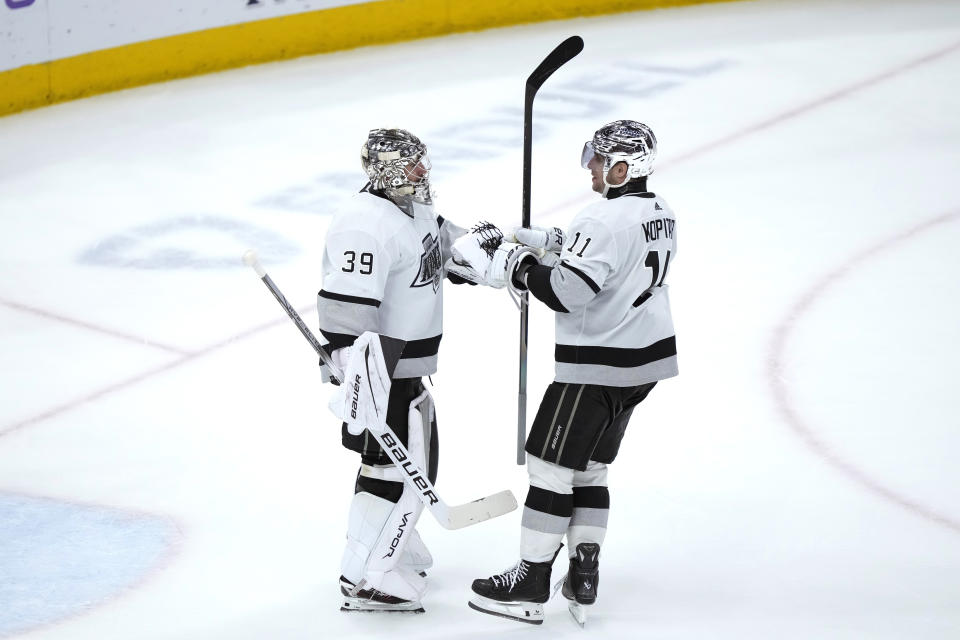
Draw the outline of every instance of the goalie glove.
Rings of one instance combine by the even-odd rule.
[[[345,346],[328,353],[337,368],[342,374],[345,370],[350,358],[350,346]],[[322,378],[324,382],[329,382],[335,386],[339,386],[340,382],[336,378],[331,370],[321,358],[320,365]],[[329,345],[324,345],[324,349],[329,349]]]
[[[385,353],[379,335],[371,332],[364,332],[351,347],[338,350],[333,353],[343,364],[343,382],[337,389],[328,405],[332,413],[347,424],[347,430],[354,435],[360,435],[366,428],[377,434],[386,423],[387,406],[391,384],[389,360],[393,360],[394,367],[399,356],[399,351],[396,355],[396,359],[388,357]]]
[[[503,233],[494,225],[488,222],[480,222],[454,242],[451,248],[452,256],[445,265],[447,271],[476,284],[489,284],[487,277],[492,259],[503,239]]]
[[[565,235],[562,229],[555,227],[551,228],[535,226],[529,228],[519,227],[515,227],[511,234],[515,241],[526,246],[544,250],[548,252],[559,253],[563,246],[565,241]]]

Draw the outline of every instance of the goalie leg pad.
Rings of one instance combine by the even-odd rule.
[[[426,589],[426,581],[418,572],[399,563],[423,509],[423,504],[415,491],[405,484],[399,500],[389,515],[371,551],[364,574],[365,581],[375,589],[407,600],[420,601]],[[428,464],[433,436],[433,403],[429,391],[425,390],[410,403],[408,415],[408,440],[407,447],[410,458],[408,464],[417,466],[425,475]],[[409,473],[407,469],[394,467],[393,471],[398,474]]]
[[[429,550],[421,538],[417,530],[412,530],[401,557],[400,562],[402,566],[419,574],[423,574],[433,566],[433,559]]]
[[[353,584],[359,583],[364,576],[365,566],[386,522],[395,508],[393,502],[366,492],[354,493],[351,503],[348,521],[347,540],[341,563],[341,574]]]

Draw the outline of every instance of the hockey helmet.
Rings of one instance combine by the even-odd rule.
[[[361,164],[373,188],[383,192],[392,199],[410,195],[415,201],[428,204],[432,201],[432,193],[429,184],[429,173],[431,166],[425,145],[414,135],[403,129],[372,129],[361,149]]]
[[[625,162],[628,166],[627,180],[649,175],[653,172],[653,164],[657,150],[657,141],[651,129],[645,124],[630,120],[617,120],[602,127],[596,131],[591,141],[586,142],[582,151],[581,164],[584,169],[588,168],[588,163],[596,155],[604,159],[603,178],[608,187],[616,187],[622,185],[609,185],[606,181],[606,177],[611,168],[619,162]]]

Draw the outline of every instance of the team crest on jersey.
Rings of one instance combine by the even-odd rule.
[[[419,272],[410,287],[420,287],[432,285],[434,292],[438,290],[441,284],[442,278],[442,264],[439,237],[435,238],[429,233],[422,239],[424,251],[421,257]]]

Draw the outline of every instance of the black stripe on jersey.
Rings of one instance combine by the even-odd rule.
[[[438,228],[442,228],[443,224],[444,224],[445,220],[442,215],[437,215],[437,220]]]
[[[405,359],[429,357],[437,355],[442,337],[442,334],[430,338],[408,341],[405,345],[400,359]]]
[[[561,517],[570,517],[573,512],[573,494],[561,494],[537,487],[530,486],[525,502],[525,506],[539,512]]]
[[[675,335],[642,348],[627,348],[592,346],[582,346],[556,344],[555,351],[555,361],[573,364],[589,364],[602,365],[625,368],[642,366],[662,359],[677,355]]]
[[[605,486],[575,486],[573,489],[573,501],[574,507],[586,508],[609,509],[610,503],[609,489]]]
[[[600,292],[600,287],[587,275],[581,270],[571,265],[564,261],[565,262],[561,262],[561,266],[569,270],[581,278],[591,289],[595,294]]]
[[[337,333],[323,330],[325,329],[320,328],[320,331],[324,338],[328,340],[329,344],[329,350],[332,351],[344,347],[352,345],[358,336],[350,334]]]
[[[550,282],[550,275],[553,268],[538,264],[529,266],[527,269],[526,283],[530,291],[535,297],[543,302],[552,310],[556,312],[568,313],[568,311],[559,300],[554,291]]]
[[[339,301],[378,307],[381,305],[381,301],[375,299],[349,295],[326,291],[321,289],[318,293],[319,297]]]

